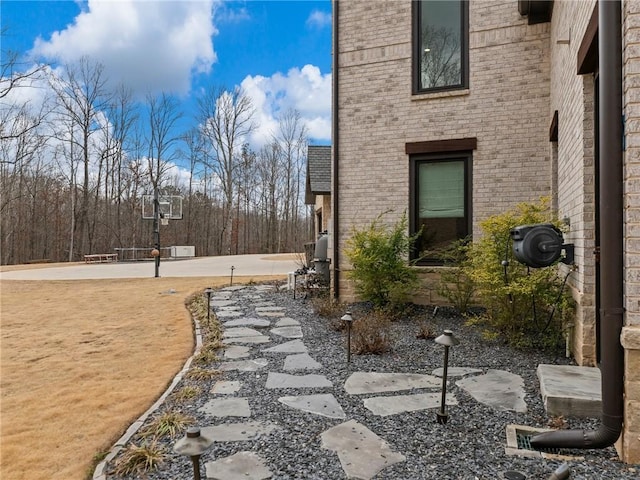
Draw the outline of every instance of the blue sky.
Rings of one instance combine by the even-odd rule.
[[[194,113],[194,96],[208,85],[232,87],[240,85],[253,100],[261,128],[254,133],[253,144],[259,143],[273,130],[278,113],[292,106],[299,111],[309,130],[311,143],[328,144],[330,140],[331,48],[331,0],[249,1],[189,0],[172,1],[155,0],[25,1],[21,0],[1,0],[2,56],[9,50],[26,55],[21,67],[28,69],[37,61],[45,61],[55,66],[76,61],[84,55],[102,63],[109,78],[127,85],[142,98],[146,93],[164,91],[177,95],[187,116]]]

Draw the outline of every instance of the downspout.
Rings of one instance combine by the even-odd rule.
[[[333,150],[332,165],[332,179],[333,187],[332,191],[333,243],[333,284],[334,298],[339,298],[339,287],[340,283],[339,274],[339,185],[339,118],[338,112],[339,100],[338,80],[339,56],[339,0],[333,0],[333,19],[332,24],[333,46],[332,71],[332,146]]]
[[[623,133],[622,128],[622,42],[621,1],[602,1],[598,1],[599,26],[599,84],[600,112],[599,118],[600,162],[599,172],[600,182],[600,241],[601,345],[601,363],[602,415],[600,428],[594,431],[574,430],[548,432],[533,437],[530,444],[535,448],[571,448],[582,449],[605,448],[616,442],[622,430],[623,408],[624,351],[620,342],[623,320],[623,173],[622,150]]]

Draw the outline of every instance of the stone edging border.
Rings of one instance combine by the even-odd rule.
[[[154,404],[137,419],[115,443],[111,448],[106,456],[95,468],[92,479],[95,480],[107,480],[107,474],[105,470],[108,462],[114,459],[119,452],[123,449],[125,445],[131,438],[142,426],[148,417],[158,409],[172,392],[190,368],[194,356],[198,354],[202,346],[202,339],[201,328],[198,320],[192,315],[192,319],[194,327],[195,347],[192,355],[188,358],[183,367],[175,376],[170,384],[162,395],[158,398]]]

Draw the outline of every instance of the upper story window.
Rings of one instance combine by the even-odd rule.
[[[464,88],[468,87],[468,2],[451,0],[421,0],[414,3],[414,93],[422,93],[432,91]]]

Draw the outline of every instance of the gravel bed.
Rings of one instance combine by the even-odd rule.
[[[324,375],[333,383],[333,388],[285,390],[268,390],[264,388],[268,371],[281,372],[285,354],[262,353],[261,350],[290,340],[271,335],[272,343],[252,346],[252,358],[268,358],[268,366],[258,372],[228,371],[209,381],[182,380],[177,389],[186,384],[199,386],[204,394],[185,403],[165,402],[158,410],[177,409],[195,418],[200,427],[236,421],[269,421],[279,425],[277,430],[252,441],[216,443],[201,458],[202,478],[206,478],[204,464],[243,451],[253,451],[261,456],[275,479],[342,479],[346,477],[335,452],[321,448],[321,434],[328,429],[352,419],[364,425],[388,443],[393,451],[405,456],[406,460],[383,469],[374,479],[488,479],[516,478],[505,472],[520,472],[526,479],[547,479],[563,461],[505,455],[506,425],[515,424],[546,428],[550,420],[543,408],[535,371],[538,363],[569,364],[569,359],[530,352],[515,351],[502,343],[483,339],[475,327],[467,326],[462,318],[441,307],[433,317],[433,308],[416,308],[413,316],[392,323],[393,346],[390,351],[382,355],[352,355],[350,364],[346,363],[345,334],[332,328],[329,321],[315,314],[310,301],[299,297],[294,300],[291,292],[250,292],[255,298],[245,299],[251,286],[243,291],[233,293],[231,299],[244,299],[238,304],[249,317],[258,317],[253,310],[254,303],[268,301],[284,308],[286,316],[300,321],[309,355],[322,364],[323,369],[312,372]],[[355,371],[429,374],[443,364],[443,348],[432,340],[417,339],[419,321],[428,320],[438,333],[445,329],[453,330],[462,343],[450,350],[449,366],[504,370],[523,376],[528,412],[497,411],[476,401],[455,385],[455,377],[448,382],[448,391],[455,394],[459,405],[448,407],[449,420],[446,425],[437,424],[435,409],[381,417],[364,408],[363,400],[368,395],[348,395],[343,388],[345,380]],[[615,448],[596,450],[566,450],[561,453],[575,457],[568,461],[572,480],[615,479],[638,479],[638,468],[619,462]],[[208,393],[218,380],[241,380],[242,388],[234,395],[248,398],[252,414],[250,419],[219,419],[208,417],[197,410],[214,396]],[[346,420],[332,419],[292,409],[278,402],[278,397],[332,392],[346,413]],[[151,480],[190,479],[194,476],[191,461],[172,452],[172,446],[178,438],[160,440],[166,448],[166,458],[160,466],[142,477]],[[567,418],[567,428],[593,429],[599,427],[599,420]],[[141,476],[121,477],[108,473],[109,480],[130,480]],[[107,465],[106,472],[113,472],[113,461]],[[141,441],[135,434],[131,441],[138,445]],[[421,392],[392,392],[387,395]],[[354,305],[354,317],[359,312]]]

